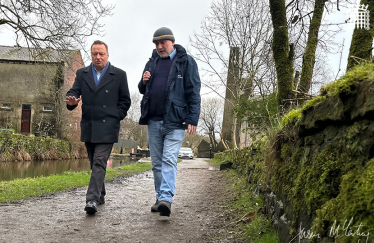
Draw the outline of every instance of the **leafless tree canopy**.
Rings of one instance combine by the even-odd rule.
[[[203,84],[222,97],[226,87],[226,81],[229,64],[229,51],[231,47],[239,47],[239,60],[236,60],[239,68],[239,80],[237,81],[236,89],[231,91],[234,97],[239,98],[243,92],[252,93],[249,90],[263,94],[274,91],[275,86],[272,58],[270,49],[272,32],[271,27],[271,23],[267,0],[216,0],[212,5],[210,14],[203,20],[200,34],[195,34],[191,39],[191,43],[196,53],[193,54],[196,60],[202,63],[202,80]]]
[[[207,134],[209,136],[210,142],[212,145],[214,151],[218,143],[215,137],[222,131],[221,127],[223,115],[223,104],[221,99],[217,98],[203,98],[201,107],[200,120],[199,125],[202,130],[203,134]]]
[[[132,92],[130,95],[132,105],[128,111],[127,116],[124,120],[121,121],[120,136],[121,138],[128,139],[135,139],[140,131],[140,127],[141,127],[138,122],[140,117],[140,108],[139,103],[140,105],[141,98],[140,94],[137,92]]]
[[[319,32],[318,44],[317,46],[316,57],[311,88],[310,88],[309,92],[313,94],[318,93],[319,89],[322,85],[332,81],[337,74],[332,72],[331,66],[328,58],[328,54],[332,54],[339,53],[344,45],[344,39],[337,42],[334,39],[339,32],[341,32],[343,27],[347,25],[347,23],[343,21],[334,21],[327,22],[326,17],[336,11],[340,11],[347,8],[352,7],[355,0],[347,0],[343,1],[335,0],[327,0],[325,4],[324,14]],[[295,55],[294,56],[294,70],[301,72],[303,61],[303,57],[308,38],[309,28],[314,11],[315,0],[286,0],[287,14],[289,33],[289,42],[294,44]]]
[[[98,22],[100,18],[110,15],[114,6],[104,6],[100,0],[10,0],[0,0],[0,26],[6,26],[14,30],[17,45],[26,45],[29,47],[39,48],[50,47],[57,49],[84,49],[87,36],[95,35],[101,35],[103,26]]]

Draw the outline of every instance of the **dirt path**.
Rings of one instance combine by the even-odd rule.
[[[178,171],[176,193],[172,207],[172,213],[170,217],[162,217],[157,213],[150,213],[150,207],[154,202],[153,178],[151,170],[130,178],[121,178],[107,184],[107,191],[106,204],[99,206],[99,212],[94,216],[87,216],[84,210],[86,187],[82,187],[48,196],[28,199],[18,203],[0,204],[0,242],[119,242],[174,242],[214,242],[208,235],[213,235],[218,232],[217,223],[222,216],[220,212],[220,196],[227,182],[220,172],[215,169],[202,159],[184,160],[178,164]]]

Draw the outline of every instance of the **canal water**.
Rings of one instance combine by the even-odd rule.
[[[30,177],[32,178],[40,176],[47,176],[53,174],[61,174],[66,171],[72,171],[77,172],[90,169],[90,163],[88,159],[82,159],[78,160],[74,160],[36,161],[12,162],[0,162],[0,181],[8,181],[13,180],[19,178],[25,178]],[[114,159],[110,158],[107,163],[107,168],[113,168],[132,163],[136,162],[136,160],[132,160],[128,157],[118,159]]]

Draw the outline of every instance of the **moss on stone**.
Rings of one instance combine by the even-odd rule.
[[[319,103],[325,99],[327,98],[323,96],[318,96],[310,100],[303,106],[301,110],[304,111],[305,111],[309,109]]]
[[[253,143],[252,147],[226,153],[231,155],[231,160],[240,173],[247,176],[247,183],[252,184],[251,188],[260,183],[266,183],[280,200],[286,205],[285,211],[289,225],[289,232],[297,233],[301,223],[307,230],[312,228],[313,232],[336,242],[366,242],[365,238],[360,236],[340,237],[329,236],[329,232],[335,221],[340,225],[340,235],[344,235],[342,228],[345,221],[349,222],[352,217],[351,228],[354,233],[361,222],[361,233],[367,232],[374,228],[374,126],[373,117],[374,97],[371,92],[374,88],[374,65],[370,64],[360,65],[336,82],[325,86],[324,96],[317,97],[310,101],[301,108],[292,111],[284,116],[281,129],[261,140]],[[303,127],[309,131],[301,135],[300,131]],[[350,115],[356,110],[361,111],[354,115]],[[281,241],[289,242],[289,238]]]
[[[298,123],[302,116],[302,113],[307,110],[324,100],[327,97],[322,96],[318,96],[309,101],[301,108],[292,110],[288,113],[282,118],[282,124],[281,122],[282,127],[284,127],[292,125],[298,125]]]
[[[323,204],[320,209],[317,210],[317,216],[314,221],[313,228],[314,231],[323,232],[324,235],[329,235],[329,229],[331,229],[336,221],[336,228],[339,224],[341,228],[340,234],[344,234],[342,228],[342,227],[346,220],[346,227],[352,218],[349,229],[355,232],[360,224],[362,225],[359,233],[366,233],[374,229],[374,159],[371,159],[364,167],[358,166],[350,171],[342,177],[342,181],[339,187],[340,191],[339,195]],[[335,242],[358,242],[359,238],[363,242],[367,242],[365,237],[361,237],[357,234],[349,237],[337,237]]]
[[[353,70],[346,73],[345,75],[335,82],[330,83],[326,85],[321,88],[321,96],[318,96],[309,101],[303,106],[299,108],[292,110],[283,117],[281,123],[282,127],[297,125],[299,125],[299,121],[300,121],[305,112],[326,99],[326,97],[338,97],[337,100],[330,99],[329,102],[336,102],[337,106],[345,104],[345,110],[340,112],[346,112],[354,107],[354,97],[348,97],[357,93],[358,89],[358,84],[364,80],[372,82],[374,81],[374,64],[368,63],[356,66]],[[337,119],[342,119],[339,112],[337,115]],[[332,114],[330,109],[327,113]],[[335,105],[334,104],[330,104],[330,107]],[[313,125],[313,122],[308,122]]]
[[[277,196],[285,203],[292,206],[292,215],[289,219],[293,222],[289,232],[297,233],[302,217],[309,217],[313,223],[312,231],[326,237],[336,219],[342,226],[345,220],[354,217],[352,225],[357,226],[362,222],[366,227],[364,232],[374,227],[374,197],[374,158],[368,162],[367,153],[362,142],[362,135],[366,133],[372,134],[373,130],[366,121],[359,121],[339,129],[327,129],[315,135],[306,137],[295,137],[291,128],[278,131],[270,140],[277,141],[270,147],[266,146],[269,142],[268,138],[255,142],[252,147],[237,150],[234,157],[229,158],[236,164],[237,171],[246,176],[251,189],[261,183],[268,183]],[[357,242],[358,237],[339,238],[336,242]],[[271,164],[265,166],[264,160],[271,160]],[[270,173],[270,181],[266,181],[266,173]],[[226,156],[235,154],[227,151]],[[219,157],[224,157],[223,152]]]
[[[281,126],[284,127],[292,125],[296,125],[300,119],[302,114],[301,109],[295,109],[293,110],[292,110],[288,113],[282,118]]]
[[[343,94],[347,95],[357,93],[357,87],[360,81],[367,80],[374,78],[374,64],[370,63],[365,63],[355,67],[355,68],[345,74],[345,75],[335,82],[332,82],[322,87],[321,92],[322,95],[327,94],[328,97],[337,96],[335,95]]]
[[[314,232],[326,236],[327,229],[332,227],[334,220],[341,220],[343,225],[345,219],[339,215],[355,217],[357,216],[363,220],[366,219],[365,223],[374,229],[374,220],[371,221],[366,218],[365,214],[368,215],[369,211],[365,211],[361,212],[362,207],[368,207],[374,212],[372,195],[374,194],[374,187],[369,184],[374,179],[369,176],[374,175],[374,166],[367,165],[363,168],[368,155],[362,147],[361,138],[362,134],[369,132],[371,133],[365,121],[359,121],[344,129],[337,129],[326,132],[324,137],[328,140],[334,137],[326,146],[321,145],[317,146],[307,143],[305,138],[301,138],[293,148],[291,155],[288,154],[290,150],[290,143],[283,143],[280,152],[280,157],[273,162],[275,167],[272,177],[272,189],[277,193],[285,196],[288,201],[292,202],[293,206],[293,213],[297,215],[301,214],[305,211],[311,218],[317,217],[314,224]],[[360,188],[363,184],[367,191],[360,191],[358,197],[362,203],[357,209],[352,211],[350,204],[343,201],[350,197],[354,188]],[[293,222],[293,226],[297,228],[300,223],[296,218]],[[327,135],[331,132],[339,133],[334,135]],[[372,160],[368,164],[374,163]],[[361,176],[365,178],[360,180]],[[340,206],[336,206],[338,202]]]

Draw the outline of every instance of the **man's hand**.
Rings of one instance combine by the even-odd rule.
[[[64,100],[67,104],[71,106],[78,105],[78,104],[81,100],[81,98],[76,99],[78,98],[70,96],[69,96],[65,98],[67,99],[65,100]]]
[[[196,132],[197,126],[192,126],[194,125],[189,124],[187,129],[187,133],[192,135]],[[183,125],[185,125],[185,122],[183,122]]]
[[[150,72],[148,71],[146,71],[143,75],[143,84],[146,84],[150,78],[151,76]]]

